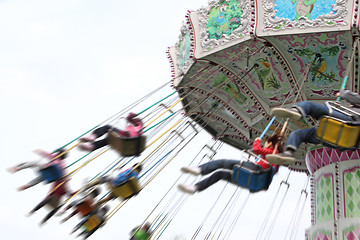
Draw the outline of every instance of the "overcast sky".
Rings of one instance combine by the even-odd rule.
[[[24,215],[45,196],[49,186],[40,185],[22,192],[17,192],[16,188],[34,177],[35,173],[28,169],[11,176],[5,169],[17,163],[38,159],[32,151],[38,148],[51,151],[63,145],[156,88],[170,81],[171,70],[166,54],[167,48],[173,46],[178,40],[180,29],[188,10],[196,10],[200,7],[207,4],[207,0],[185,0],[173,2],[162,0],[149,1],[71,0],[54,1],[44,0],[0,0],[0,78],[1,134],[0,147],[1,185],[3,192],[0,202],[2,239],[74,239],[68,234],[77,221],[59,225],[59,218],[52,219],[44,226],[39,228],[38,224],[46,212],[43,208],[29,218]],[[156,203],[156,194],[168,185],[162,185],[169,175],[164,175],[151,185],[147,191],[138,195],[134,201],[129,203],[111,219],[106,226],[93,235],[93,239],[127,239],[129,231],[137,224],[141,223]],[[220,183],[207,191],[190,197],[177,216],[162,239],[173,239],[177,234],[188,240],[200,224],[224,185]],[[237,239],[241,236],[245,239],[254,239],[265,216],[264,211],[273,199],[281,180],[286,178],[288,171],[282,168],[268,192],[252,195],[234,231],[234,235],[229,239]],[[290,205],[289,210],[294,208],[306,179],[305,174],[293,173],[290,178],[292,183],[287,200]],[[203,142],[196,142],[170,171],[171,177],[180,175],[179,167],[189,162]],[[309,196],[301,223],[297,239],[304,239],[304,229],[310,226]],[[280,239],[277,232],[284,232],[283,226],[290,221],[292,210],[279,216],[279,226],[271,239]],[[218,157],[239,159],[239,151],[229,148]],[[204,143],[211,142],[211,138],[204,134],[201,139]],[[216,216],[208,222],[210,227],[216,220]],[[74,186],[82,184],[78,177]],[[246,196],[247,192],[243,190],[241,197]],[[230,186],[229,193],[234,191],[234,187]],[[173,92],[168,84],[168,93]],[[225,200],[220,207],[225,205]]]

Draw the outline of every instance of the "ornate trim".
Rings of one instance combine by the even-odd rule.
[[[236,29],[229,35],[224,34],[218,39],[209,39],[207,31],[208,17],[211,10],[215,7],[219,7],[220,3],[226,2],[230,2],[230,0],[224,0],[226,1],[218,0],[210,0],[208,6],[199,9],[197,13],[199,17],[199,29],[201,49],[202,54],[210,51],[214,49],[228,44],[236,39],[240,39],[244,38],[244,36],[253,32],[254,24],[255,20],[255,15],[254,0],[250,1],[238,0],[240,8],[244,9],[243,14],[241,18],[241,22],[240,26]]]
[[[179,69],[179,75],[185,74],[189,69],[194,62],[194,57],[193,55],[195,47],[194,36],[194,31],[191,22],[190,16],[190,12],[189,10],[186,16],[185,15],[186,20],[183,23],[181,27],[180,32],[179,39],[175,46],[175,53],[178,60],[177,62],[176,60],[176,68]],[[181,43],[187,41],[186,37],[188,33],[189,34],[190,42],[190,48],[188,52],[180,52],[182,51],[181,47]],[[180,55],[182,54],[189,54],[188,58],[185,61],[184,65],[182,67],[180,64]]]
[[[170,53],[170,47],[169,47],[166,52],[166,54],[170,64],[171,74],[171,87],[174,87],[175,73],[175,67],[174,62]]]
[[[306,163],[310,173],[313,173],[323,167],[337,162],[353,160],[359,160],[360,158],[360,149],[353,151],[347,150],[349,151],[341,151],[337,149],[333,149],[324,147],[317,147],[319,148],[314,148],[307,152],[305,158]]]

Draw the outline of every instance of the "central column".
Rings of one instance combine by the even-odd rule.
[[[335,149],[320,147],[311,149],[307,154],[305,158],[308,169],[312,175],[311,182],[311,226],[306,232],[306,240],[342,239],[349,240],[360,240],[360,150],[352,151],[342,151]]]

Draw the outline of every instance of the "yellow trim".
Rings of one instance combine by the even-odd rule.
[[[316,131],[316,137],[322,141],[336,147],[343,148],[347,149],[357,147],[359,137],[360,133],[360,126],[353,126],[344,121],[333,118],[328,116],[323,116],[319,121],[319,125]]]

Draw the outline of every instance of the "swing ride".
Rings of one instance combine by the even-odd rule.
[[[317,1],[299,2],[295,8],[293,4],[278,0],[262,1],[209,1],[209,6],[188,13],[176,46],[169,49],[169,56],[173,71],[173,85],[181,97],[186,114],[205,129],[213,136],[239,149],[247,149],[263,131],[271,119],[271,109],[279,106],[289,108],[295,103],[304,100],[322,103],[335,99],[335,93],[344,88],[359,93],[358,36],[359,28],[358,13],[359,1]],[[312,227],[307,234],[308,239],[336,238],[355,235],[360,226],[356,221],[360,216],[353,206],[358,206],[358,197],[352,193],[357,188],[359,165],[356,161],[347,161],[358,159],[359,128],[358,123],[345,122],[325,116],[319,123],[317,136],[325,146],[330,146],[335,149],[317,148],[310,144],[303,145],[302,151],[297,151],[295,164],[289,165],[291,169],[315,174],[312,183]],[[286,125],[286,135],[296,129],[316,126],[316,121],[310,117],[301,122],[275,120],[268,132],[271,134]],[[301,8],[301,3],[312,7],[306,10]],[[339,150],[356,150],[343,152]]]
[[[67,166],[71,170],[67,175],[53,165],[40,171],[48,183],[76,179],[76,174],[88,165],[109,152],[117,152],[117,158],[84,184],[88,186],[99,180],[122,172],[136,161],[144,167],[139,176],[132,176],[115,186],[110,186],[107,193],[100,198],[99,203],[110,194],[117,198],[100,204],[98,209],[111,204],[111,209],[103,218],[93,211],[77,226],[82,227],[85,235],[103,227],[121,209],[141,193],[186,148],[193,144],[204,128],[214,139],[211,144],[204,145],[188,165],[200,165],[205,159],[212,160],[224,143],[243,151],[244,159],[253,161],[257,158],[246,152],[257,137],[269,136],[280,130],[285,136],[294,129],[313,127],[318,123],[312,118],[299,122],[277,119],[271,116],[271,109],[279,106],[289,108],[296,102],[307,100],[322,103],[333,100],[336,92],[345,87],[359,93],[358,38],[358,1],[314,1],[311,8],[320,7],[315,11],[309,10],[304,14],[292,5],[293,12],[284,10],[289,6],[279,0],[211,0],[207,6],[187,14],[178,43],[167,50],[173,73],[172,83],[175,91],[145,108],[144,104],[151,95],[160,96],[159,92],[165,85],[149,94],[60,148],[68,148],[63,154],[70,152],[70,157],[80,155],[78,147],[82,137],[107,124],[121,126],[120,122],[128,112],[134,112],[144,123],[143,134],[133,137],[124,136],[112,130],[105,136],[108,146],[84,154]],[[290,222],[292,226],[290,235],[295,235],[308,194],[306,190],[309,178],[311,182],[311,228],[306,231],[306,239],[352,239],[360,229],[360,193],[358,189],[360,166],[356,160],[360,160],[360,153],[358,149],[360,128],[358,123],[340,121],[331,117],[324,117],[319,123],[317,137],[335,149],[316,147],[310,144],[304,145],[296,156],[297,161],[289,166],[290,171],[287,179],[281,182],[279,189],[285,191],[282,199],[275,197],[258,236],[265,234],[269,237],[275,224],[277,212],[266,233],[265,227],[276,202],[284,202],[289,187],[288,178],[292,170],[310,175],[299,197],[298,205]],[[233,169],[232,180],[236,188],[214,225],[204,238],[229,238],[250,195],[244,201],[239,211],[233,210],[243,188],[252,194],[268,189],[276,171],[271,165],[266,171],[254,171],[239,164]],[[149,220],[151,225],[147,238],[160,239],[187,201],[187,196],[178,194],[174,187],[181,179],[182,175],[171,183],[167,192],[134,232],[134,237]],[[71,196],[54,204],[53,209],[60,209],[86,191],[83,186]],[[204,220],[195,231],[191,239],[196,239],[204,230],[205,215]],[[63,185],[59,183],[50,194]],[[237,211],[236,216],[230,219],[231,213]],[[218,198],[208,214],[218,202]],[[233,221],[226,227],[228,221]]]
[[[322,102],[334,99],[334,95],[340,88],[342,80],[345,78],[347,65],[352,52],[353,38],[355,29],[349,31],[350,27],[342,21],[347,18],[350,23],[351,13],[346,11],[349,3],[337,3],[337,14],[331,14],[331,3],[325,1],[318,18],[295,21],[284,17],[284,11],[278,11],[284,7],[281,1],[272,1],[248,1],[226,1],[222,3],[213,0],[208,7],[189,13],[181,30],[181,36],[176,46],[168,50],[173,68],[174,85],[179,93],[188,116],[200,124],[205,122],[207,131],[215,137],[240,149],[247,148],[263,131],[271,118],[271,109],[278,106],[289,107],[295,102],[304,100]],[[302,171],[308,171],[302,161],[309,146],[305,146],[298,156],[299,160],[292,168]],[[289,122],[288,131],[315,125],[315,121],[310,119],[305,122],[295,123]],[[352,71],[352,80],[351,85],[354,91],[358,91],[358,71]],[[269,134],[282,126],[281,120],[276,120],[270,129]],[[223,25],[215,21],[223,14],[226,20]],[[222,28],[216,24],[223,26],[229,25],[225,33],[220,34]],[[230,20],[237,18],[236,24]],[[207,97],[207,101],[198,101]],[[354,70],[359,67],[354,65]],[[318,8],[322,5],[317,3]]]

